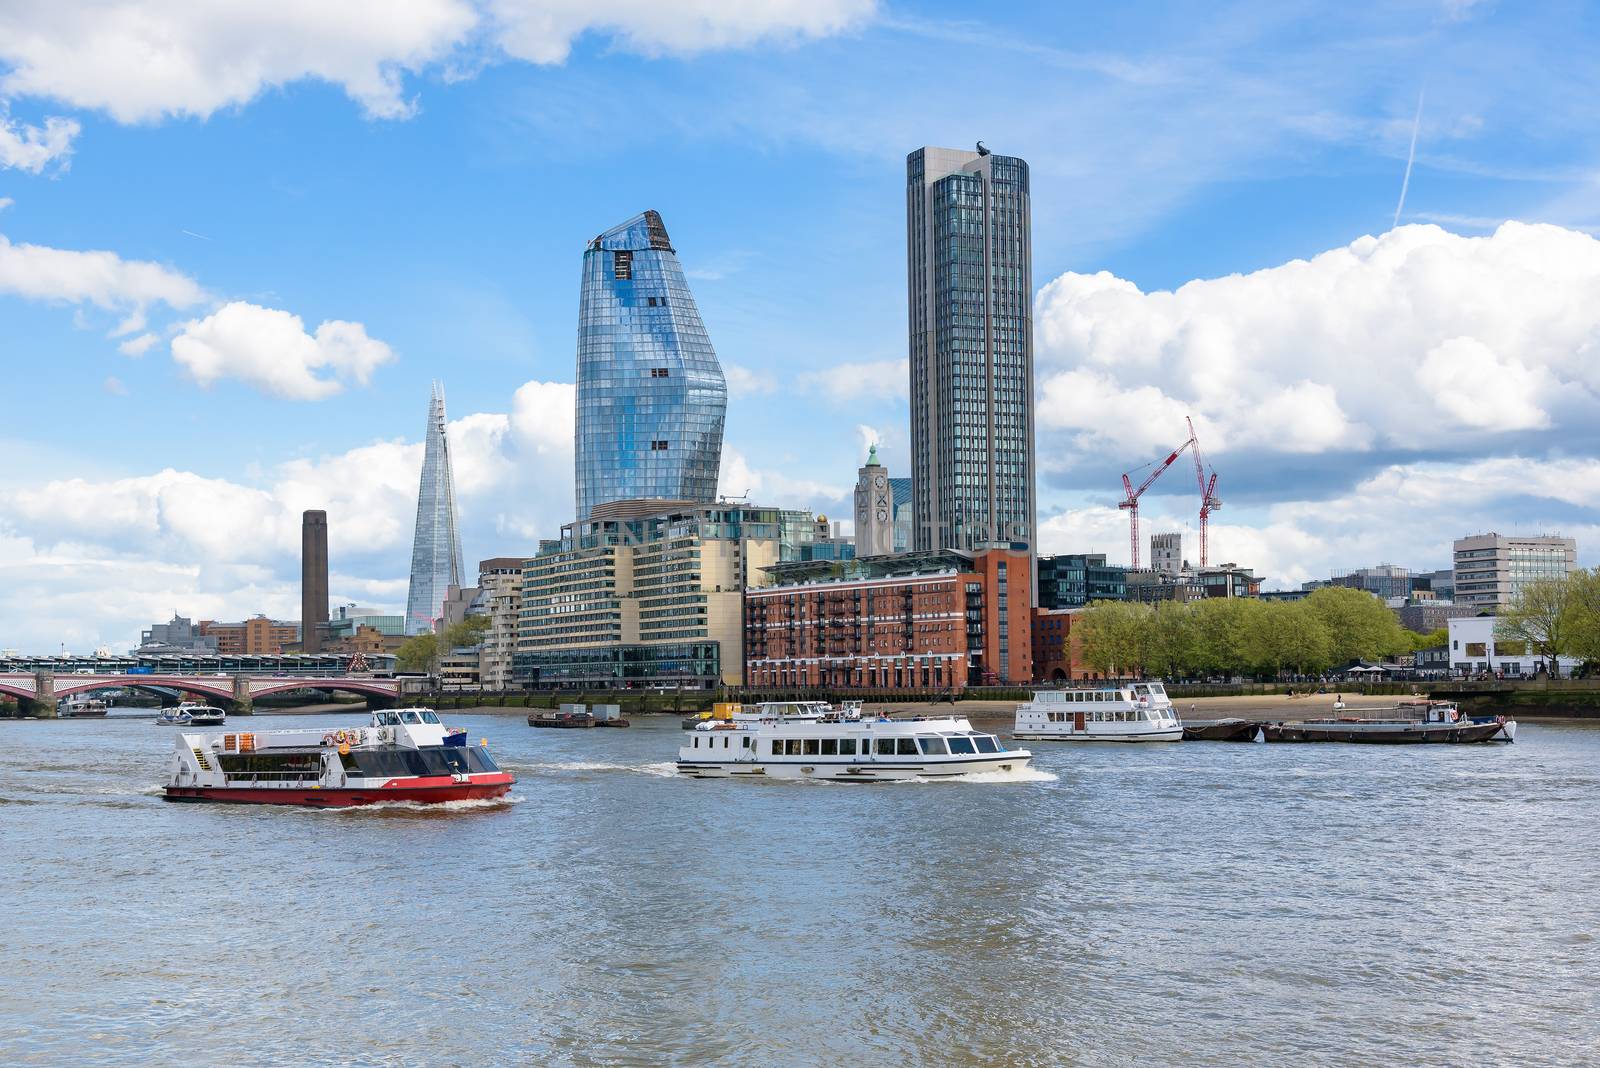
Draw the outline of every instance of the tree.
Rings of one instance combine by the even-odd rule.
[[[1112,676],[1138,674],[1143,668],[1149,620],[1153,613],[1148,605],[1125,602],[1095,602],[1088,606],[1074,623],[1074,630],[1082,629],[1082,646],[1085,663],[1099,673]]]
[[[1567,582],[1567,630],[1570,654],[1586,661],[1600,660],[1600,568],[1576,570],[1569,575]]]
[[[442,646],[450,649],[470,647],[480,644],[484,634],[490,629],[491,621],[487,615],[467,616],[463,621],[446,629]]]
[[[1165,602],[1155,606],[1146,630],[1145,653],[1145,667],[1151,675],[1168,678],[1193,675],[1196,656],[1196,631],[1193,613],[1188,604],[1177,602]]]
[[[1557,657],[1567,654],[1571,644],[1571,632],[1575,614],[1570,596],[1571,588],[1568,578],[1544,578],[1528,581],[1514,593],[1510,602],[1498,614],[1495,627],[1495,638],[1497,642],[1502,638],[1526,643],[1532,650],[1554,673],[1558,673]]]
[[[411,672],[434,673],[439,651],[439,643],[438,636],[431,632],[424,632],[407,639],[396,651],[396,667],[398,671]]]
[[[1449,641],[1449,635],[1448,628],[1439,628],[1425,634],[1410,631],[1411,648],[1413,652],[1445,646]]]
[[[1375,660],[1411,649],[1411,644],[1394,613],[1376,596],[1365,591],[1341,587],[1325,587],[1312,592],[1302,603],[1326,626],[1331,641],[1329,659],[1332,666],[1342,666],[1356,660]]]

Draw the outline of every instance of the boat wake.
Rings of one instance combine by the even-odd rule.
[[[960,776],[953,780],[959,782],[1000,784],[1058,782],[1060,777],[1056,774],[1030,767],[1009,771],[997,771],[975,772]]]
[[[349,806],[313,809],[309,810],[342,816],[357,816],[365,814],[403,813],[412,814],[443,814],[478,811],[490,811],[509,807],[524,802],[526,797],[515,794],[509,794],[496,798],[465,799],[440,802],[388,801]]]

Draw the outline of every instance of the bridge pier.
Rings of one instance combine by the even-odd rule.
[[[32,699],[18,698],[20,716],[49,719],[58,717],[58,707],[55,692],[55,681],[54,674],[50,672],[35,672],[35,693]]]
[[[234,695],[232,699],[228,704],[226,710],[229,715],[253,715],[253,698],[251,690],[249,677],[242,675],[236,675],[232,678]]]

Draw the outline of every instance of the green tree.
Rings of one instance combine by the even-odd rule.
[[[1576,570],[1568,576],[1567,602],[1569,654],[1587,661],[1600,660],[1600,568]]]
[[[396,651],[396,667],[398,671],[433,673],[436,669],[436,664],[439,653],[439,643],[438,636],[432,632],[424,632],[408,638]]]
[[[1154,606],[1147,628],[1144,656],[1146,669],[1151,675],[1170,678],[1195,674],[1196,646],[1196,632],[1194,614],[1189,604],[1178,602],[1164,602]]]
[[[1254,673],[1256,658],[1251,641],[1251,618],[1253,610],[1261,607],[1261,602],[1240,598],[1212,598],[1193,603],[1190,608],[1195,614],[1196,646],[1196,667],[1199,671],[1224,675]]]
[[[475,646],[481,643],[484,635],[490,628],[492,622],[488,616],[467,616],[463,621],[446,629],[442,646],[446,648],[463,648]]]
[[[1125,602],[1095,602],[1085,608],[1074,623],[1074,630],[1081,628],[1084,661],[1093,671],[1110,676],[1139,674],[1143,670],[1145,650],[1148,644],[1149,619],[1154,614],[1148,605]]]
[[[1302,603],[1322,621],[1330,637],[1329,661],[1332,667],[1340,667],[1356,660],[1374,660],[1408,651],[1412,646],[1395,614],[1376,596],[1365,591],[1340,587],[1325,587],[1312,592]]]
[[[1557,656],[1567,655],[1572,643],[1572,632],[1577,614],[1570,597],[1572,587],[1567,577],[1530,580],[1515,592],[1510,602],[1498,613],[1494,638],[1525,642],[1537,656],[1554,670]]]
[[[1438,628],[1426,634],[1414,632],[1409,632],[1412,651],[1435,648],[1447,645],[1449,640],[1448,628]]]

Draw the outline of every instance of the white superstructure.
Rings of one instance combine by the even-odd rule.
[[[1182,726],[1161,682],[1135,682],[1066,690],[1036,691],[1033,701],[1017,706],[1014,736],[1020,739],[1043,739],[1129,742],[1182,741]]]
[[[1008,750],[996,736],[974,730],[966,717],[874,719],[847,712],[813,715],[780,711],[775,702],[729,720],[701,722],[678,752],[677,770],[692,777],[758,777],[863,782],[918,778],[945,778],[986,771],[1015,772],[1029,766],[1032,754],[1026,750]]]

